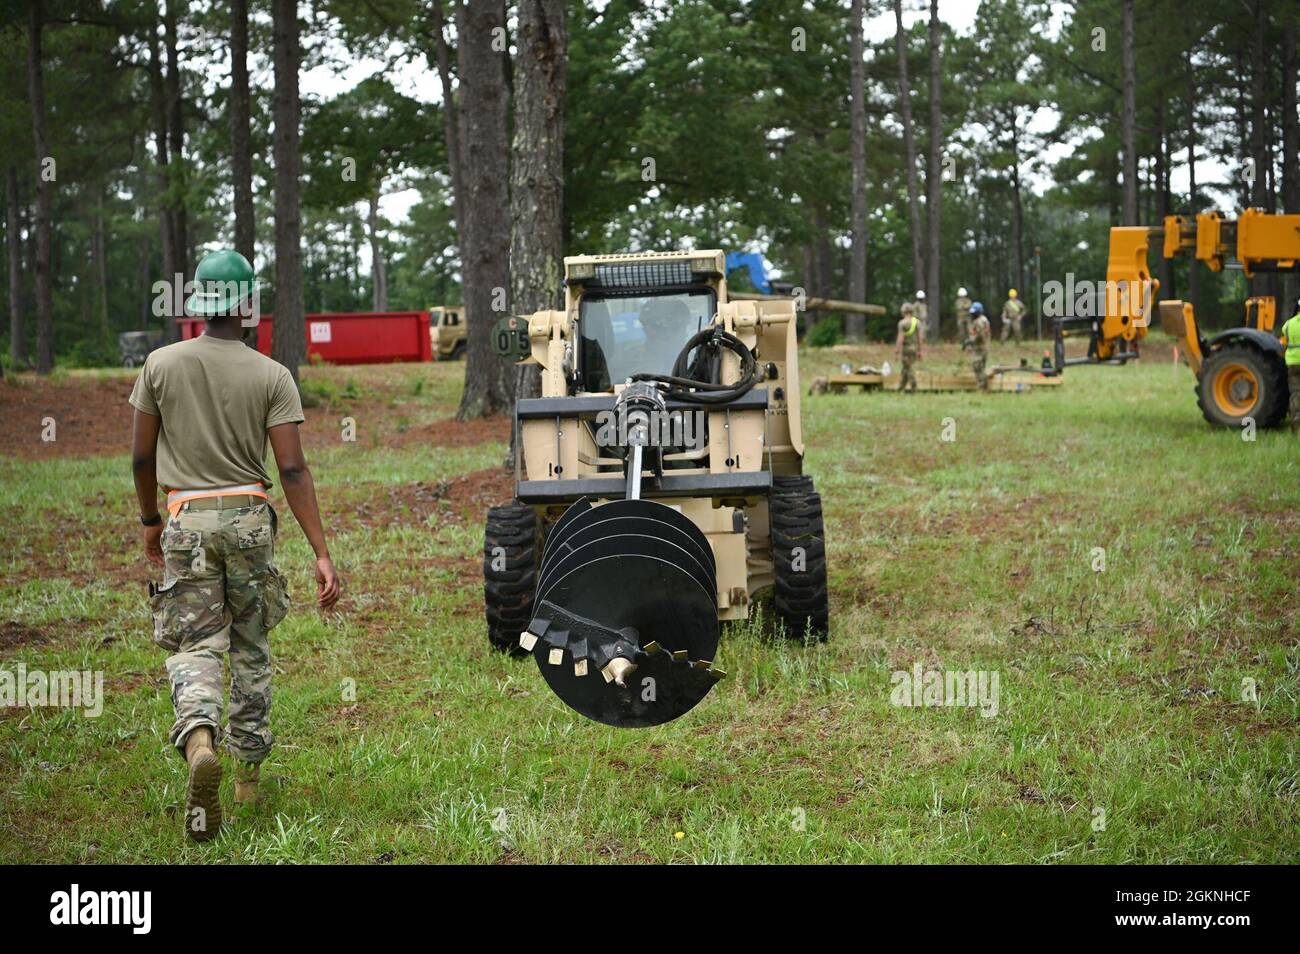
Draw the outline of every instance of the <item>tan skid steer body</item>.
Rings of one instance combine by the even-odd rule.
[[[624,728],[657,724],[676,718],[695,706],[724,674],[714,663],[722,620],[745,620],[758,593],[770,590],[777,625],[794,638],[824,638],[829,625],[821,500],[803,469],[795,305],[792,300],[728,301],[722,251],[584,256],[565,258],[565,309],[503,319],[494,329],[495,347],[504,357],[541,366],[542,396],[516,401],[516,500],[489,511],[484,542],[485,599],[489,638],[496,649],[532,653],[546,682],[567,704],[592,719]]]

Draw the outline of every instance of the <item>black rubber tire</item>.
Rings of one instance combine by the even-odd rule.
[[[778,623],[788,637],[798,639],[825,640],[829,631],[829,610],[824,525],[821,501],[811,478],[806,476],[776,477],[770,501],[770,513],[774,568],[773,606]],[[796,548],[802,548],[802,569],[794,570]]]
[[[464,356],[467,349],[466,342],[460,341],[455,344],[450,352],[449,359],[454,361],[461,360]]]
[[[519,646],[519,636],[530,621],[534,598],[539,549],[537,517],[533,509],[517,502],[490,508],[485,523],[483,568],[485,611],[489,642],[493,649],[519,656],[529,655]],[[504,563],[496,558],[504,555]],[[504,554],[496,552],[499,546]]]
[[[1258,428],[1277,427],[1286,417],[1289,392],[1285,364],[1281,359],[1247,343],[1225,344],[1206,358],[1196,384],[1197,402],[1206,421],[1217,426],[1240,428],[1242,420],[1248,416],[1253,417]],[[1217,376],[1227,367],[1234,364],[1244,366],[1252,373],[1257,383],[1257,396],[1253,407],[1244,414],[1236,414],[1221,406],[1214,398],[1214,383]]]

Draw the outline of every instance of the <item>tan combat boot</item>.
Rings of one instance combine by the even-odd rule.
[[[214,749],[211,730],[207,727],[200,727],[192,730],[185,739],[185,755],[189,768],[185,812],[185,829],[193,840],[201,842],[214,838],[219,832],[222,821],[220,800],[221,764]]]
[[[254,804],[259,800],[258,789],[260,778],[260,764],[241,762],[237,761],[235,769],[234,798],[237,804]]]

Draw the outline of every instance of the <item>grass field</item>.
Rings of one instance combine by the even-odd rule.
[[[655,730],[619,731],[578,718],[547,691],[533,663],[489,653],[481,619],[481,514],[509,492],[503,426],[452,425],[462,365],[306,369],[309,452],[346,589],[339,611],[325,618],[312,609],[309,550],[283,505],[279,563],[298,605],[274,636],[276,749],[264,770],[264,803],[235,813],[217,841],[196,847],[181,835],[184,767],[165,742],[172,716],[161,651],[152,645],[127,447],[129,374],[79,373],[0,386],[6,445],[0,481],[0,669],[103,670],[105,707],[97,719],[67,708],[0,709],[0,861],[43,862],[1106,862],[1294,862],[1300,859],[1300,437],[1262,431],[1253,442],[1203,424],[1191,391],[1191,374],[1155,347],[1138,367],[1070,369],[1059,392],[1030,394],[828,395],[804,399],[809,466],[826,505],[833,634],[824,646],[774,641],[756,624],[725,631],[719,662],[732,675],[688,716]],[[999,709],[892,706],[891,674],[914,666],[997,673]],[[886,357],[884,348],[806,354],[804,381],[843,362]],[[40,442],[45,407],[57,408],[58,440]],[[930,367],[955,367],[956,350],[937,348]],[[355,418],[357,441],[340,440],[341,418]],[[941,440],[947,417],[956,440]]]

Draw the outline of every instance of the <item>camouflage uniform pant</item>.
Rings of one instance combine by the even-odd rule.
[[[1289,423],[1292,431],[1300,432],[1300,365],[1288,365],[1289,403]]]
[[[987,376],[985,371],[987,360],[987,351],[983,349],[976,349],[973,354],[972,361],[972,367],[978,384],[981,389],[987,387]]]
[[[901,365],[899,391],[908,390],[915,391],[917,387],[917,380],[914,366],[917,359],[917,352],[904,349],[901,354]]]
[[[268,633],[285,615],[290,605],[284,579],[272,563],[276,516],[268,503],[250,508],[215,510],[180,510],[168,523],[161,540],[166,566],[163,584],[150,587],[155,642],[171,653],[166,661],[176,718],[168,738],[183,754],[186,735],[196,727],[209,726],[216,741],[222,740],[221,717],[223,704],[222,655],[230,654],[230,701],[226,745],[237,760],[258,764],[267,757],[274,740],[268,724],[271,704],[271,664]]]
[[[1022,317],[1017,317],[1013,318],[1009,318],[1003,321],[1001,336],[1001,341],[1006,342],[1009,337],[1013,337],[1016,342],[1021,342],[1022,338]]]
[[[970,328],[971,320],[968,314],[964,315],[959,314],[956,318],[958,333],[958,342],[966,341],[970,335]]]

